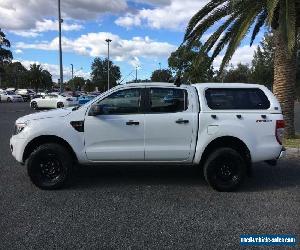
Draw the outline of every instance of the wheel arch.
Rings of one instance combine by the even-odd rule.
[[[25,162],[33,151],[38,147],[41,145],[48,143],[56,143],[65,147],[66,147],[72,156],[74,160],[74,161],[78,162],[77,156],[76,155],[73,149],[68,142],[60,137],[53,135],[41,135],[43,136],[39,136],[33,139],[26,145],[23,155],[23,162]]]
[[[232,136],[223,136],[218,138],[217,138],[210,142],[206,147],[203,153],[202,154],[200,162],[200,166],[204,166],[204,164],[208,157],[214,150],[218,148],[225,147],[231,148],[235,150],[245,159],[247,166],[248,174],[250,174],[251,170],[251,154],[249,149],[247,145],[240,139],[236,137]]]

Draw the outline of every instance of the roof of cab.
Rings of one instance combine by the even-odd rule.
[[[139,82],[135,83],[131,83],[119,85],[120,86],[131,86],[129,87],[133,86],[131,87],[140,86],[175,86],[174,83],[158,82]]]
[[[257,84],[241,83],[216,83],[210,82],[212,83],[200,83],[192,84],[192,86],[193,86],[200,90],[200,89],[203,90],[209,88],[264,88],[264,86],[262,85]]]
[[[217,83],[211,82],[209,83],[198,83],[190,85],[193,86],[199,89],[214,88],[259,88],[263,87],[263,85],[254,84],[244,83]],[[136,82],[138,83],[133,83],[118,85],[121,86],[128,86],[132,87],[139,86],[162,86],[169,87],[173,86],[175,87],[177,86],[173,83],[159,82]],[[182,84],[182,86],[186,86],[188,85]]]

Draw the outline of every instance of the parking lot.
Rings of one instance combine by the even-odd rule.
[[[9,148],[9,139],[12,133],[14,121],[19,117],[32,112],[28,103],[0,103],[0,110],[0,226],[1,230],[0,237],[1,249],[81,248],[96,249],[218,249],[233,249],[239,247],[239,235],[244,234],[296,234],[299,240],[300,232],[300,157],[293,156],[281,161],[277,166],[273,167],[263,163],[254,165],[253,175],[239,191],[234,193],[218,193],[209,188],[195,167],[147,167],[143,166],[111,167],[86,167],[79,170],[73,185],[64,190],[54,191],[42,191],[33,186],[27,177],[26,168],[20,165],[12,158]],[[300,105],[296,106],[296,130],[300,133]]]

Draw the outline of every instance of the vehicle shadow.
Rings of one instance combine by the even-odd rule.
[[[204,188],[205,190],[209,189],[207,184],[200,169],[195,167],[175,166],[87,166],[80,166],[76,172],[74,183],[70,188],[78,189],[82,189],[94,187],[101,187],[127,185],[151,186],[164,185],[191,187],[197,187]],[[247,178],[244,184],[240,189],[239,192],[259,192],[263,191],[285,189],[294,188],[300,185],[300,163],[299,159],[291,159],[280,161],[277,166],[270,166],[264,163],[254,164],[251,177]]]
[[[75,184],[76,188],[89,188],[93,186],[134,185],[184,185],[193,186],[198,185],[202,186],[207,185],[200,170],[195,167],[187,166],[136,166],[124,165],[122,166],[79,166],[75,175]]]
[[[255,192],[267,190],[273,191],[295,188],[299,189],[300,183],[300,158],[295,158],[293,159],[286,159],[279,161],[276,166],[271,166],[265,163],[261,163],[253,165],[253,171],[252,175],[245,183],[241,189],[242,192]]]

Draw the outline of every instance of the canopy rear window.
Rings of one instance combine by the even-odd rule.
[[[206,90],[205,95],[207,102],[209,108],[213,110],[266,110],[270,108],[270,102],[265,94],[261,89],[257,88],[211,88]]]

